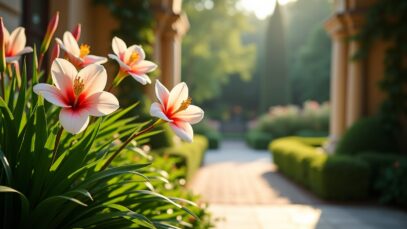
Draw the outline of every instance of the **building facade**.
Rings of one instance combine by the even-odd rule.
[[[330,144],[329,151],[333,152],[336,144],[346,130],[348,128],[361,117],[373,115],[378,112],[380,106],[385,96],[379,87],[379,83],[384,75],[384,63],[385,51],[388,44],[382,41],[376,41],[371,45],[367,57],[362,59],[357,59],[353,58],[360,46],[357,40],[351,38],[359,32],[364,22],[367,10],[371,5],[375,3],[375,0],[335,0],[334,7],[335,11],[331,18],[326,21],[325,27],[332,40],[331,95],[331,112],[330,135]]]

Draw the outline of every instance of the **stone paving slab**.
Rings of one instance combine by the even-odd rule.
[[[351,206],[330,204],[318,199],[312,194],[290,181],[276,171],[275,167],[272,163],[272,156],[266,151],[255,151],[248,148],[241,142],[224,142],[220,150],[210,151],[206,154],[204,165],[188,186],[194,192],[202,195],[204,201],[208,202],[215,218],[219,218],[216,228],[223,229],[326,229],[407,229],[407,213],[402,211],[384,207],[369,205],[363,205]]]
[[[217,220],[216,228],[223,229],[233,228],[236,229],[280,229],[278,228],[299,229],[407,229],[407,213],[390,209],[380,207],[352,206],[353,207],[345,206],[319,205],[312,206],[306,205],[257,205],[211,204],[209,208]],[[336,211],[339,214],[331,214]]]

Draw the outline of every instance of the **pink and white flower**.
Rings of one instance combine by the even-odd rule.
[[[7,29],[3,26],[3,36],[5,47],[5,52],[6,62],[9,63],[17,61],[24,54],[32,52],[34,50],[30,47],[24,45],[26,45],[26,40],[25,29],[22,27],[18,27],[10,34]]]
[[[94,116],[98,117],[112,113],[119,108],[119,103],[116,97],[111,93],[103,91],[106,85],[107,75],[105,68],[97,64],[91,64],[82,69],[78,72],[73,64],[64,59],[58,58],[52,63],[51,72],[53,82],[55,86],[43,83],[40,83],[34,86],[34,92],[39,95],[43,96],[46,100],[53,104],[62,108],[59,115],[60,122],[65,130],[73,134],[79,133],[85,129],[89,122],[89,116]]]
[[[152,83],[150,79],[146,74],[153,71],[158,67],[155,63],[145,60],[145,53],[141,46],[135,45],[128,47],[123,40],[115,36],[112,41],[112,47],[114,54],[107,55],[118,62],[120,66],[120,71],[119,76],[124,77],[130,74],[135,80],[144,85]]]
[[[150,109],[150,114],[163,120],[168,122],[170,126],[177,136],[186,141],[192,142],[193,136],[193,130],[191,124],[195,124],[199,122],[203,119],[204,115],[204,111],[197,106],[191,105],[192,99],[188,95],[188,88],[186,83],[182,82],[178,84],[170,91],[157,80],[155,87],[155,92],[158,99],[160,103],[154,102]]]
[[[65,52],[68,59],[71,62],[78,68],[82,68],[88,66],[86,65],[95,64],[103,64],[107,62],[107,58],[94,55],[89,55],[90,51],[90,46],[86,44],[82,44],[79,46],[77,41],[70,31],[68,31],[64,33],[63,37],[63,41],[58,38],[56,38],[56,40],[60,46]]]

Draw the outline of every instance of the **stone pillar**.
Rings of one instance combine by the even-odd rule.
[[[330,129],[330,140],[328,148],[328,152],[333,152],[338,141],[344,132],[346,128],[346,80],[348,60],[348,47],[346,25],[343,17],[339,15],[335,15],[325,23],[325,27],[331,37],[332,41],[331,88],[330,100],[331,106]]]
[[[179,15],[173,15],[167,22],[166,30],[164,30],[162,35],[160,44],[161,48],[161,57],[160,61],[161,65],[161,82],[169,88],[175,87],[174,86],[181,81],[181,46],[182,36],[188,31],[189,25],[187,18],[185,14],[181,14]]]
[[[176,33],[172,31],[167,31],[169,32],[164,33],[161,39],[161,61],[160,59],[161,67],[161,80],[163,84],[170,88],[174,87],[180,80],[180,66],[177,65],[177,59],[180,58],[179,49],[180,49],[179,40]]]
[[[363,101],[364,94],[363,79],[364,76],[363,71],[363,61],[360,59],[353,59],[353,56],[359,51],[360,45],[358,41],[352,39],[350,41],[348,54],[349,56],[348,72],[347,85],[347,103],[346,126],[349,127],[363,115],[365,111],[365,107]],[[346,17],[347,26],[351,37],[357,34],[360,27],[362,23],[362,15],[358,14],[347,14]]]

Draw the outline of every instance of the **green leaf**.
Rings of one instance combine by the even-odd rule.
[[[0,160],[3,166],[4,171],[5,171],[7,182],[8,185],[12,185],[12,180],[13,182],[12,175],[12,171],[10,167],[9,163],[2,150],[0,148]]]
[[[25,195],[18,191],[12,188],[5,186],[0,186],[0,192],[7,193],[14,193],[18,194],[21,198],[21,217],[20,221],[23,225],[25,223],[28,218],[29,212],[29,206],[30,208],[29,202]]]

